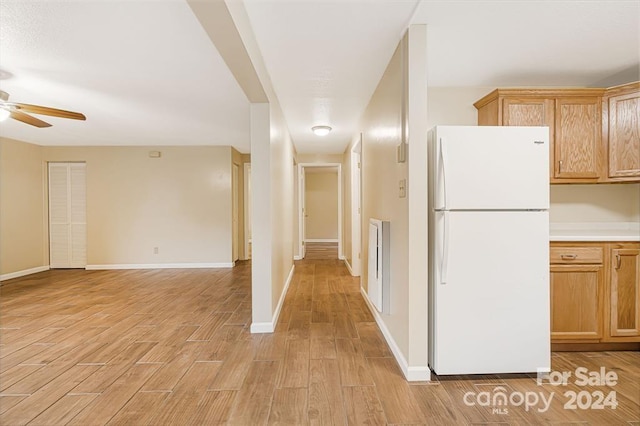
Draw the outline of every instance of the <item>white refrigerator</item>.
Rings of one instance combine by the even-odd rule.
[[[429,131],[429,365],[437,375],[516,373],[550,371],[549,221],[549,129],[545,127],[438,126]]]

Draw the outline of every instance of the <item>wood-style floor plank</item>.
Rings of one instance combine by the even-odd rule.
[[[197,410],[198,403],[203,398],[209,384],[220,370],[222,362],[195,362],[185,374],[177,385],[174,390],[157,410],[156,415],[151,421],[152,424],[188,424]]]
[[[309,406],[309,421],[311,425],[341,425],[345,423],[346,419],[346,415],[343,402],[339,371],[337,361],[333,359],[312,359],[310,363]]]
[[[370,373],[370,368],[363,354],[359,341],[354,339],[346,339],[338,338],[336,342],[339,369],[341,377],[341,382],[343,386],[373,386],[374,382]]]
[[[278,388],[299,388],[308,386],[309,378],[310,340],[293,339],[286,342],[285,356],[282,362],[277,385]]]
[[[98,369],[98,366],[74,366],[64,372],[40,388],[26,399],[1,415],[4,424],[11,425],[20,425],[28,423],[64,396],[79,383]]]
[[[492,375],[437,377],[430,383],[407,383],[361,294],[359,282],[334,255],[316,251],[316,259],[298,260],[274,334],[250,334],[251,265],[241,261],[232,269],[92,271],[53,270],[1,283],[0,305],[0,425],[30,424],[39,425],[244,425],[289,424],[339,425],[350,424],[415,424],[438,425],[479,424],[539,424],[638,425],[640,421],[640,352],[552,353],[552,370],[574,372],[578,366],[595,371],[602,367],[619,375],[616,386],[538,386],[534,375]],[[464,404],[465,392],[493,391],[498,387],[510,392],[556,394],[547,412],[510,406],[508,413],[496,413],[492,407]],[[564,391],[594,391],[616,392],[619,405],[615,410],[566,410]]]
[[[194,426],[226,424],[229,420],[232,406],[238,391],[206,391],[196,406],[190,418],[185,424]]]
[[[378,396],[383,406],[386,417],[389,422],[395,424],[423,424],[425,420],[409,386],[403,376],[394,359],[390,358],[370,358],[367,360],[370,367],[371,373],[377,389],[379,389]]]
[[[276,381],[280,365],[280,361],[255,361],[251,363],[246,379],[235,398],[229,417],[230,424],[239,425],[251,425],[266,424],[269,414],[276,386]]]
[[[348,425],[386,425],[387,422],[382,405],[377,395],[375,387],[363,387],[354,386],[343,388],[344,402],[346,408],[347,418]]]
[[[285,389],[276,389],[275,391],[268,421],[268,425],[308,425],[307,406],[307,399],[308,393],[306,388],[287,388]]]

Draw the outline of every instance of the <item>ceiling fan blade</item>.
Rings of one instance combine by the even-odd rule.
[[[36,105],[27,104],[19,103],[11,103],[12,106],[24,112],[57,117],[64,118],[80,120],[86,120],[85,115],[81,113],[58,109]]]
[[[41,128],[47,127],[51,127],[51,124],[48,123],[24,113],[13,109],[10,113],[11,118],[15,119],[22,122]]]

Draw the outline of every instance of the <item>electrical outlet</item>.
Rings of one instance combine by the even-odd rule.
[[[155,253],[153,254],[157,254],[159,253],[159,249],[158,247],[154,247],[153,252]]]
[[[399,197],[401,198],[405,198],[406,196],[406,179],[403,179],[399,181]]]

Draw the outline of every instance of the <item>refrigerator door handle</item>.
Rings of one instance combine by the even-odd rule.
[[[443,200],[444,206],[443,204],[443,209],[447,210],[447,202],[446,167],[447,157],[446,146],[443,142],[443,138],[439,138],[438,141],[439,154],[440,162],[440,166],[442,170],[442,184]]]
[[[443,211],[443,221],[442,256],[440,272],[440,283],[443,285],[447,283],[448,268],[449,246],[449,211]]]

